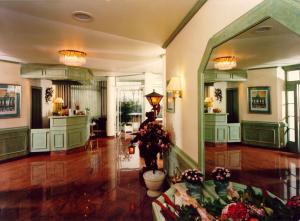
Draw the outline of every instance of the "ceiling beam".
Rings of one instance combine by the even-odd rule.
[[[198,0],[196,3],[188,13],[179,24],[176,28],[167,39],[164,43],[162,47],[165,48],[169,47],[168,46],[175,38],[179,33],[193,17],[206,2],[208,0]]]

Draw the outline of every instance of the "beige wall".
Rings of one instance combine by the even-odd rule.
[[[268,69],[264,69],[252,70],[248,71],[248,79],[246,82],[240,83],[238,87],[239,89],[239,104],[240,120],[259,121],[276,122],[284,120],[284,106],[285,102],[284,95],[285,88],[284,79],[284,71],[280,68],[270,68]],[[269,86],[271,89],[271,114],[254,114],[248,112],[248,108],[247,87],[255,87],[257,86]]]
[[[21,77],[20,72],[21,65],[7,62],[0,61],[0,83],[5,84],[17,84],[22,86],[21,91],[22,92],[21,99],[21,110],[19,118],[14,118],[0,119],[0,129],[5,128],[21,127],[26,126],[30,127],[31,121],[31,86],[42,87],[42,107],[43,127],[49,127],[49,122],[48,117],[52,110],[52,102],[46,103],[45,100],[45,89],[52,86],[52,82],[49,80],[31,80],[25,79]]]
[[[166,78],[167,80],[174,76],[182,76],[183,95],[182,99],[176,99],[176,113],[167,113],[167,128],[171,133],[173,142],[197,162],[198,160],[198,111],[197,88],[197,72],[208,41],[213,35],[228,25],[262,1],[263,0],[253,0],[249,1],[241,0],[230,0],[226,1],[214,0],[209,0],[204,5],[168,47],[166,51]]]
[[[17,84],[22,86],[21,91],[22,95],[21,96],[21,108],[20,117],[16,118],[0,119],[0,129],[5,128],[11,128],[16,127],[29,126],[30,124],[30,115],[31,93],[31,88],[30,81],[25,79],[21,78],[20,73],[20,66],[21,65],[12,63],[4,62],[0,61],[0,83],[5,84]]]
[[[214,84],[214,89],[217,89],[221,89],[222,93],[222,100],[221,102],[216,100],[215,93],[215,92],[213,89],[213,93],[212,95],[214,98],[214,104],[213,108],[217,108],[221,109],[221,113],[226,113],[226,89],[228,88],[227,83],[228,82],[217,82],[215,83]]]
[[[46,88],[51,87],[53,86],[51,80],[47,80],[33,79],[35,80],[30,80],[31,86],[34,86],[42,88],[42,116],[43,126],[44,128],[48,128],[50,127],[49,123],[50,124],[48,116],[50,116],[51,115],[53,110],[52,107],[52,101],[49,101],[48,104],[45,100],[45,94]]]

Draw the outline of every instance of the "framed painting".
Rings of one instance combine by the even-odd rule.
[[[270,87],[248,87],[248,105],[249,113],[258,113],[271,114],[271,104],[270,91]]]
[[[175,100],[173,96],[173,93],[171,92],[167,92],[167,97],[166,95],[167,99],[167,107],[166,111],[172,113],[176,112],[175,111]]]
[[[0,118],[11,118],[20,117],[20,111],[21,93],[21,87],[22,86],[18,85],[0,84]]]

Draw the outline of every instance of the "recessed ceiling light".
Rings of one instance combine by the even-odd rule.
[[[87,12],[81,11],[76,11],[72,13],[72,15],[73,19],[74,19],[81,22],[89,22],[93,20],[93,18],[91,14]]]
[[[261,33],[266,32],[271,30],[273,28],[270,26],[261,26],[255,29],[256,34],[257,33]]]

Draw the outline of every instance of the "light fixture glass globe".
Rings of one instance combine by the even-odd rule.
[[[73,66],[81,66],[85,64],[86,62],[86,53],[81,51],[71,50],[62,50],[58,52],[60,56],[59,61],[64,64],[66,65]]]
[[[214,60],[214,67],[219,70],[229,70],[235,68],[237,66],[237,62],[235,57],[233,56],[228,56],[224,57],[219,57],[215,59]]]

